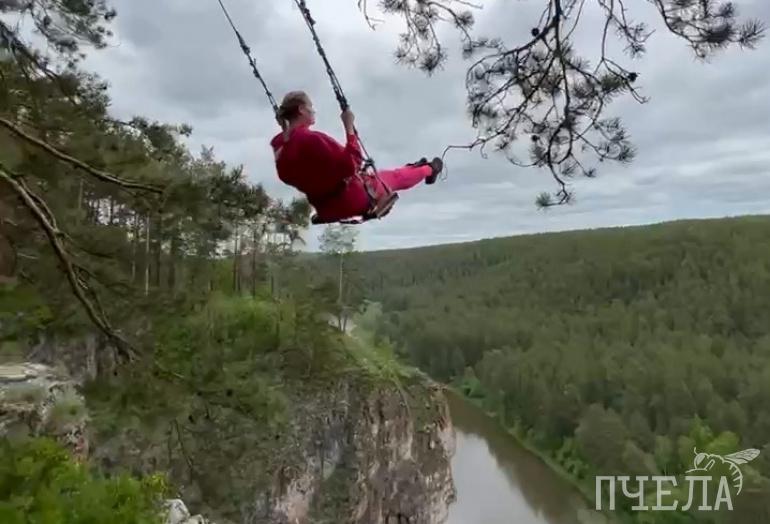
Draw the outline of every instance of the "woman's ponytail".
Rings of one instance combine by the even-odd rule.
[[[290,120],[285,116],[286,112],[283,104],[278,110],[276,114],[276,120],[282,130],[283,134],[284,141],[288,140],[289,136]]]
[[[288,140],[289,134],[290,122],[300,114],[300,108],[309,103],[309,98],[304,91],[292,91],[285,95],[276,114],[276,118],[283,131],[284,140]]]

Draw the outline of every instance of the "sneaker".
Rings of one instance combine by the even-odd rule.
[[[432,169],[432,174],[425,178],[425,183],[429,185],[435,183],[439,175],[443,169],[443,162],[440,157],[435,157],[429,164]]]
[[[417,167],[421,166],[428,165],[428,159],[424,157],[422,158],[416,162],[406,164],[406,166],[413,167]]]

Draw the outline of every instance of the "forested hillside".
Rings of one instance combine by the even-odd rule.
[[[693,449],[724,453],[752,447],[763,451],[749,468],[756,484],[766,487],[754,474],[770,475],[770,281],[770,217],[749,217],[719,220],[685,221],[652,226],[534,235],[408,250],[358,254],[359,282],[368,298],[381,304],[382,314],[373,310],[367,317],[379,337],[393,339],[407,357],[441,380],[456,383],[467,395],[477,398],[507,426],[555,460],[592,490],[592,474],[679,474],[692,467]]]

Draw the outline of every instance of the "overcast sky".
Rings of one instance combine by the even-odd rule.
[[[657,32],[650,41],[647,55],[633,67],[640,73],[639,87],[652,101],[641,106],[629,98],[617,101],[607,113],[622,116],[639,152],[632,166],[602,165],[597,179],[575,182],[576,203],[540,212],[533,203],[537,193],[557,189],[545,171],[515,168],[493,153],[485,160],[476,152],[454,151],[448,155],[449,177],[433,186],[422,185],[404,194],[388,218],[361,226],[359,249],[408,247],[544,231],[650,223],[674,219],[761,213],[770,211],[770,39],[754,51],[729,50],[705,64],[696,61],[684,43],[667,34],[654,18],[655,12],[647,2],[634,2],[635,18],[651,20]],[[268,143],[277,130],[269,106],[215,0],[111,0],[118,11],[111,47],[91,55],[85,65],[110,80],[114,114],[123,117],[139,115],[172,123],[187,123],[193,126],[192,147],[213,146],[218,157],[233,165],[243,164],[251,181],[262,183],[272,196],[289,199],[296,194],[278,181]],[[465,112],[464,76],[466,64],[459,56],[459,36],[448,26],[442,35],[454,58],[432,78],[395,63],[392,57],[401,27],[398,19],[385,17],[375,32],[366,25],[355,0],[309,0],[320,35],[353,108],[361,136],[380,167],[396,166],[426,156],[439,155],[446,145],[469,142],[475,135]],[[342,139],[339,111],[321,64],[297,9],[290,0],[225,0],[229,9],[251,47],[266,78],[278,99],[289,89],[305,89],[311,96],[318,112],[317,128]],[[476,12],[476,33],[501,37],[510,45],[526,40],[543,4],[541,0],[491,0]],[[587,13],[578,43],[589,56],[599,44],[600,21]],[[770,3],[766,0],[736,0],[741,13],[770,22]],[[320,226],[307,231],[308,249],[316,249]]]

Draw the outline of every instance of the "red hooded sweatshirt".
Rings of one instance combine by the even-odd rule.
[[[312,130],[307,126],[300,126],[290,131],[287,141],[281,132],[271,140],[271,145],[276,155],[276,164],[278,175],[280,180],[304,193],[319,215],[325,218],[336,219],[352,216],[365,210],[366,200],[359,198],[350,199],[345,196],[353,189],[351,183],[345,191],[344,180],[356,174],[362,163],[363,157],[357,138],[354,134],[347,134],[344,147],[331,137],[321,132]],[[364,208],[358,209],[363,201]]]

